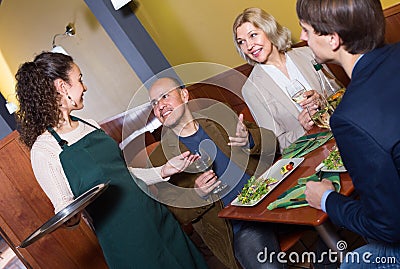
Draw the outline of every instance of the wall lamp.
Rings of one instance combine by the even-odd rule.
[[[8,94],[6,98],[4,99],[6,99],[6,103],[5,105],[10,115],[11,114],[12,114],[18,110],[18,107],[14,102],[10,101],[10,96],[12,96],[16,94],[14,93],[10,94]]]
[[[124,6],[125,5],[132,0],[111,0],[113,6],[115,10],[117,10]]]
[[[52,43],[52,47],[51,52],[55,52],[62,53],[68,55],[68,53],[60,46],[56,45],[56,38],[60,36],[74,36],[76,32],[75,29],[75,27],[73,23],[69,23],[66,27],[66,31],[63,33],[54,35]]]

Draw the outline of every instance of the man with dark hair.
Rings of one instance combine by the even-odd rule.
[[[356,250],[360,255],[362,266],[374,268],[381,258],[396,257],[396,264],[385,264],[394,268],[400,268],[400,217],[398,213],[400,208],[400,126],[399,122],[400,108],[398,97],[400,86],[400,43],[384,46],[385,21],[380,0],[319,0],[298,0],[296,8],[302,30],[301,39],[307,42],[320,63],[332,62],[341,65],[351,80],[343,99],[331,118],[330,124],[345,166],[349,172],[360,199],[354,200],[334,192],[332,184],[327,180],[307,183],[306,198],[310,205],[326,212],[334,223],[347,228],[365,237],[368,244]],[[358,267],[351,260],[345,259],[342,264],[342,268],[354,268]]]

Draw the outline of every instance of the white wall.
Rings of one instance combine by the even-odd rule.
[[[50,50],[53,37],[56,34],[65,32],[65,27],[70,22],[74,22],[76,29],[76,35],[72,37],[61,36],[56,39],[57,44],[63,46],[68,53],[72,56],[81,69],[84,81],[88,87],[88,91],[85,95],[85,109],[75,114],[82,117],[91,118],[99,121],[125,111],[134,93],[142,84],[140,80],[136,75],[92,13],[83,0],[3,0],[0,6],[0,52],[5,60],[0,62],[0,71],[11,72],[12,76],[0,76],[0,89],[14,87],[13,77],[21,63],[32,60],[34,56],[43,51]]]

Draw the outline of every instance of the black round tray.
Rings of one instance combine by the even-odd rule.
[[[102,193],[105,191],[109,183],[102,183],[90,189],[78,197],[70,204],[60,211],[55,215],[47,221],[23,241],[21,243],[17,248],[24,248],[28,246],[44,236],[54,231],[71,218],[76,214],[81,211],[98,197]]]

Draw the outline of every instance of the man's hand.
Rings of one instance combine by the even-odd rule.
[[[173,175],[174,174],[179,173],[183,171],[191,164],[201,156],[197,155],[194,155],[189,152],[191,151],[187,151],[183,153],[182,154],[172,158],[165,164],[164,165],[161,170],[161,174],[162,178],[165,178]]]
[[[208,195],[216,187],[221,183],[221,181],[217,181],[217,177],[214,172],[215,171],[210,170],[201,174],[195,181],[195,186],[194,184],[195,190],[199,196],[204,197]]]
[[[305,191],[306,199],[310,206],[315,208],[317,209],[321,209],[321,200],[323,195],[325,191],[330,190],[335,190],[333,185],[331,181],[327,179],[324,179],[320,182],[311,181],[307,182]]]
[[[240,114],[236,129],[236,136],[234,137],[229,137],[230,143],[228,143],[228,145],[233,146],[238,146],[243,147],[248,145],[248,131],[246,127],[243,122],[243,114]]]

